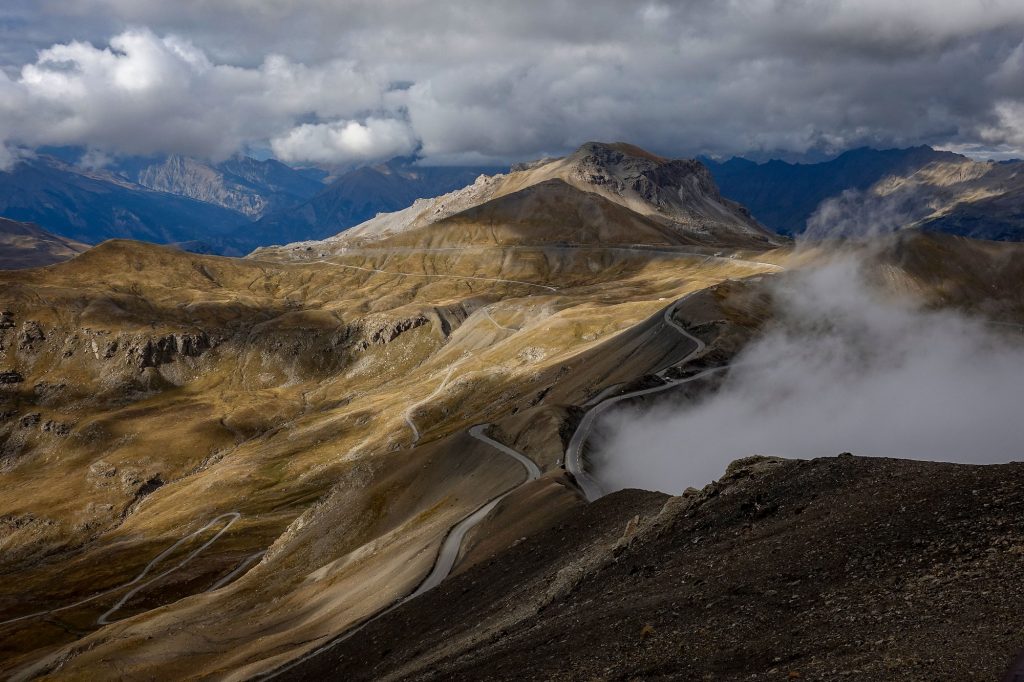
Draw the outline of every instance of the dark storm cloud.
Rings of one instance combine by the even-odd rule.
[[[1011,151],[1024,147],[1024,5],[998,0],[923,2],[774,0],[625,3],[576,0],[549,3],[381,1],[185,0],[173,3],[148,0],[15,0],[0,11],[5,79],[0,75],[0,135],[10,146],[75,143],[114,153],[161,151],[222,155],[248,144],[266,146],[287,160],[351,161],[417,150],[435,162],[490,158],[507,160],[561,152],[587,139],[626,139],[669,154],[727,154],[757,150],[833,150],[860,144],[896,145],[920,143]],[[78,67],[55,77],[58,61]]]

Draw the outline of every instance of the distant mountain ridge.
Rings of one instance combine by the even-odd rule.
[[[409,159],[400,158],[385,163],[362,167],[344,174],[301,204],[269,213],[251,226],[251,232],[261,244],[283,244],[289,242],[322,239],[373,218],[380,213],[393,212],[410,206],[418,199],[450,192],[472,184],[480,175],[504,170],[500,168],[472,167],[418,167]]]
[[[808,221],[807,233],[813,237],[858,235],[863,234],[866,225],[869,234],[890,232],[900,229],[913,228],[981,239],[1015,241],[1024,240],[1024,162],[980,162],[962,158],[954,160],[934,162],[911,172],[889,175],[865,190],[848,190],[823,202]]]
[[[191,251],[239,256],[263,246],[329,239],[358,225],[348,238],[367,239],[375,234],[430,224],[470,207],[524,188],[523,177],[533,184],[556,178],[581,191],[593,193],[656,221],[669,221],[686,240],[698,239],[703,224],[752,234],[765,228],[782,235],[801,235],[813,223],[812,232],[893,229],[912,227],[986,239],[1024,240],[1024,162],[983,163],[925,146],[888,150],[854,149],[821,163],[755,162],[736,157],[727,161],[666,159],[624,143],[586,143],[568,157],[518,164],[509,175],[519,181],[497,180],[508,169],[480,167],[421,167],[414,157],[350,169],[294,168],[272,159],[261,160],[239,155],[218,163],[180,156],[118,158],[97,169],[82,164],[84,151],[67,148],[45,150],[0,173],[0,216],[34,224],[55,235],[90,244],[117,237],[172,244]],[[551,185],[517,207],[567,200],[571,192]],[[958,173],[969,173],[970,179],[952,183]]]
[[[268,212],[297,204],[316,194],[323,187],[322,183],[273,159],[263,161],[244,156],[237,156],[216,164],[210,164],[194,159],[177,155],[162,158],[146,159],[130,159],[119,164],[115,171],[143,187],[187,197],[236,211],[254,219],[260,218]]]
[[[0,172],[0,216],[19,221],[35,223],[47,231],[78,241],[94,243],[113,238],[127,238],[163,243],[196,241],[218,243],[229,237],[236,228],[247,221],[242,214],[216,205],[140,186],[110,172],[102,170],[92,171],[72,166],[54,157],[41,155],[22,160],[8,171]],[[232,252],[228,246],[223,251]]]
[[[694,159],[666,159],[625,143],[587,142],[567,157],[517,165],[507,174],[481,176],[472,184],[450,193],[414,202],[410,207],[392,213],[382,214],[322,241],[299,241],[282,248],[302,258],[307,252],[321,254],[369,243],[407,247],[455,247],[473,245],[551,245],[688,246],[759,248],[776,246],[785,242],[758,223],[745,208],[721,195],[705,165]]]
[[[482,172],[493,168],[419,168],[413,159],[398,159],[382,164],[345,171],[326,186],[321,180],[332,177],[331,171],[293,168],[275,160],[238,156],[216,163],[180,156],[117,158],[100,169],[81,165],[83,150],[55,147],[19,161],[8,171],[0,171],[0,216],[36,224],[54,234],[92,244],[115,237],[174,244],[191,251],[241,256],[259,246],[331,235],[381,212],[402,209],[421,196],[429,196],[469,184]]]
[[[774,160],[759,164],[737,156],[722,163],[702,157],[724,195],[746,206],[757,219],[774,231],[786,235],[795,235],[804,232],[807,221],[823,201],[847,190],[865,190],[887,176],[912,172],[934,162],[965,160],[963,156],[951,152],[937,151],[926,145],[904,149],[877,150],[865,147],[848,151],[829,161],[807,164]]]

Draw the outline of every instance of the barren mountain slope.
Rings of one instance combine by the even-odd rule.
[[[768,282],[784,267],[799,267],[829,257],[828,249],[741,251],[672,245],[662,217],[641,214],[553,179],[433,225],[450,236],[446,246],[371,244],[329,256],[313,250],[273,251],[242,260],[201,256],[134,242],[108,242],[62,265],[0,276],[4,294],[0,316],[0,487],[18,492],[1,498],[0,668],[20,680],[50,674],[61,678],[134,677],[243,679],[288,665],[409,594],[436,569],[450,531],[499,495],[512,491],[453,547],[456,574],[546,528],[556,516],[583,503],[571,477],[560,469],[566,444],[590,405],[624,391],[659,386],[681,372],[728,362],[771,317]],[[872,255],[877,281],[937,306],[959,306],[1024,322],[1016,247],[907,234],[893,250]],[[648,231],[642,246],[603,246],[622,226]],[[535,218],[533,202],[562,211],[558,228]],[[492,443],[514,447],[541,475],[519,489],[531,470]],[[692,354],[697,336],[707,349],[685,368],[674,367]],[[710,380],[680,390],[697,393],[715,385]]]
[[[387,237],[428,227],[467,211],[473,212],[458,219],[463,223],[472,222],[474,214],[482,231],[490,225],[479,207],[512,194],[533,198],[539,194],[566,193],[565,189],[556,189],[559,181],[585,194],[594,194],[639,216],[624,223],[615,241],[642,243],[648,235],[645,229],[634,234],[630,228],[643,217],[647,224],[658,224],[658,243],[663,243],[665,233],[672,233],[674,242],[755,248],[766,248],[783,243],[757,223],[745,209],[720,195],[707,169],[697,160],[667,160],[624,143],[608,144],[591,142],[584,145],[571,155],[561,159],[545,160],[515,168],[509,174],[479,177],[473,185],[433,199],[416,201],[411,207],[395,213],[384,214],[321,242],[304,242],[282,247],[281,252],[309,250],[333,253],[342,248],[364,245]],[[526,200],[517,198],[512,205],[523,206]],[[432,239],[426,230],[417,233],[423,238]]]
[[[626,246],[637,245],[664,246],[701,245],[701,240],[678,232],[664,222],[641,215],[592,192],[584,192],[559,179],[551,179],[491,200],[421,228],[407,230],[374,242],[376,248],[401,247],[441,248],[465,245],[535,245],[557,243],[598,246]]]
[[[981,467],[876,458],[827,457],[806,461],[755,457],[733,463],[720,481],[677,498],[634,490],[619,491],[588,506],[566,509],[545,529],[483,560],[429,594],[390,613],[332,651],[285,674],[282,679],[409,680],[520,680],[526,670],[531,678],[551,680],[604,679],[678,680],[999,679],[1024,646],[1024,618],[1016,606],[1022,598],[1024,537],[1017,522],[1024,513],[1024,464]],[[459,604],[460,618],[450,618],[451,604]]]
[[[215,674],[243,677],[290,659],[413,588],[431,567],[438,544],[457,519],[523,479],[518,463],[467,435],[468,427],[533,409],[558,411],[547,395],[579,405],[611,380],[587,354],[689,290],[773,269],[756,263],[682,254],[654,256],[601,249],[481,249],[474,253],[369,253],[305,264],[203,257],[131,242],[109,242],[55,269],[28,271],[4,283],[2,486],[19,494],[4,497],[2,621],[3,659],[7,671],[40,661],[38,672],[57,664],[63,676]],[[615,363],[622,378],[644,373],[652,357],[642,353]],[[557,460],[549,454],[536,460],[549,469]],[[220,580],[245,576],[211,593]],[[552,389],[571,376],[573,388]],[[46,654],[73,641],[54,658]]]

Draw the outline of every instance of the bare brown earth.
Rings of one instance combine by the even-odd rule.
[[[330,652],[286,674],[283,679],[404,680],[691,680],[836,680],[997,680],[1024,645],[1024,615],[1018,607],[1024,595],[1024,464],[972,466],[844,456],[806,461],[754,458],[733,463],[721,480],[682,498],[629,490],[560,513],[550,524],[377,621]]]

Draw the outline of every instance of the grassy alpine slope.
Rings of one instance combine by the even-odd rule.
[[[59,607],[129,582],[162,550],[224,512],[242,514],[226,533],[180,570],[143,589],[120,609],[118,619],[168,603],[175,605],[97,631],[95,622],[123,592],[64,611],[6,625],[4,664],[13,668],[83,636],[63,670],[94,674],[108,647],[116,647],[118,670],[142,673],[154,666],[173,676],[199,670],[255,672],[373,612],[413,586],[429,568],[438,542],[456,519],[517,482],[521,474],[511,463],[465,436],[467,427],[546,404],[544,395],[569,376],[574,386],[558,398],[580,402],[630,367],[605,368],[589,381],[585,355],[687,291],[770,268],[688,256],[653,258],[634,255],[489,251],[468,259],[455,255],[360,257],[344,263],[273,263],[198,256],[136,243],[112,241],[63,266],[6,282],[5,368],[18,373],[17,382],[5,385],[3,486],[19,494],[4,497],[5,557],[4,620]],[[244,560],[262,550],[266,557],[238,583],[198,596]],[[215,532],[216,528],[177,549],[161,566],[171,566]],[[138,648],[145,665],[136,669],[128,652]],[[413,445],[407,414],[423,433]],[[427,277],[391,275],[356,268],[431,275]],[[535,281],[558,290],[498,280]],[[446,387],[426,402],[455,366]]]
[[[730,358],[766,321],[762,289],[781,268],[811,264],[828,254],[750,242],[759,229],[731,207],[721,247],[681,246],[688,233],[708,246],[716,225],[708,216],[710,196],[699,223],[669,220],[676,207],[618,218],[619,202],[603,214],[626,231],[652,222],[679,239],[672,248],[604,248],[608,225],[594,242],[567,244],[541,220],[522,227],[515,243],[482,239],[465,248],[437,247],[429,224],[400,232],[401,245],[385,240],[339,248],[303,246],[264,250],[247,260],[202,256],[135,242],[109,241],[62,265],[0,276],[4,294],[0,333],[3,421],[0,425],[0,572],[0,669],[17,679],[127,677],[244,679],[286,664],[409,593],[429,572],[445,534],[458,520],[524,479],[522,466],[466,432],[474,425],[492,422],[491,436],[528,454],[547,474],[510,496],[468,537],[456,573],[509,547],[581,502],[559,466],[561,453],[588,400],[609,388],[642,385],[651,373],[685,357],[692,348],[662,320],[665,307],[695,291],[680,314],[709,345],[708,362]],[[1015,247],[911,235],[875,263],[879,280],[935,304],[1024,319]],[[573,206],[593,206],[596,200],[574,193],[559,194]],[[479,213],[453,217],[457,225],[479,224]]]

